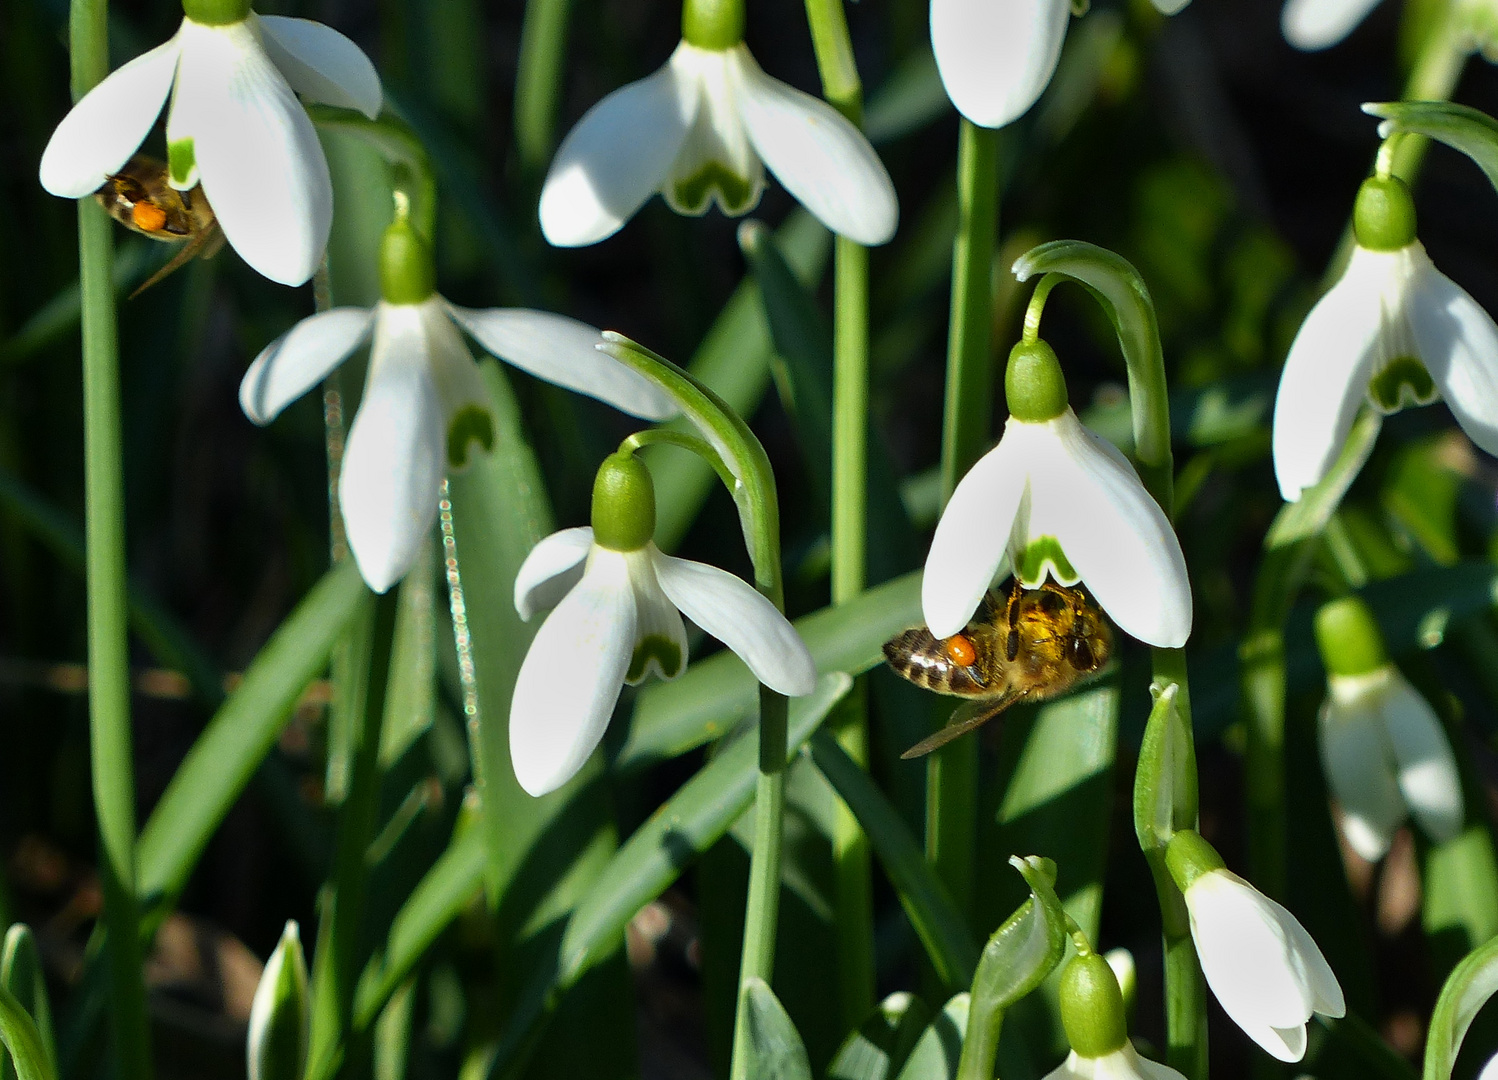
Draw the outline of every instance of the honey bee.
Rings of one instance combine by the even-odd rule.
[[[887,663],[898,675],[924,688],[965,699],[942,729],[904,752],[902,759],[918,758],[975,729],[1020,700],[1042,700],[1062,694],[1106,664],[1112,651],[1112,633],[1102,612],[1083,589],[1046,583],[1037,589],[1025,589],[1016,581],[1007,599],[990,591],[978,615],[957,635],[938,641],[926,626],[911,627],[883,645]]]
[[[168,164],[148,155],[137,154],[116,174],[108,177],[104,185],[95,192],[95,198],[114,219],[134,231],[153,239],[183,245],[174,257],[131,294],[132,299],[195,257],[211,258],[223,246],[224,238],[213,211],[199,185],[188,191],[179,191],[170,185]]]

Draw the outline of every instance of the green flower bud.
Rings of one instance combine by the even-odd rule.
[[[702,49],[725,50],[738,45],[743,39],[745,19],[743,0],[684,0],[682,20],[682,36],[687,43]]]
[[[1355,238],[1360,246],[1374,251],[1396,251],[1409,245],[1416,238],[1416,215],[1411,194],[1406,184],[1400,178],[1375,176],[1363,181],[1356,198],[1354,213]]]
[[[399,213],[385,231],[380,250],[380,277],[382,294],[385,301],[394,304],[414,304],[423,302],[433,294],[435,287],[435,266],[430,247],[413,226],[406,214]]]
[[[296,921],[288,921],[279,943],[266,965],[252,1002],[247,1043],[247,1065],[249,1080],[299,1080],[305,1066],[308,1049],[310,1017],[308,975]]]
[[[183,0],[183,10],[186,17],[199,24],[214,26],[230,25],[241,22],[248,18],[251,12],[251,0]]]
[[[1350,596],[1322,605],[1315,617],[1315,635],[1327,674],[1338,676],[1355,676],[1367,674],[1385,666],[1389,663],[1380,631],[1371,611],[1361,599]]]
[[[630,453],[614,453],[605,459],[596,476],[592,501],[592,522],[595,543],[602,547],[623,552],[640,550],[653,539],[656,519],[655,498],[651,476],[647,467]]]
[[[1043,341],[1022,341],[1011,350],[1005,374],[1005,389],[1008,406],[1013,417],[1023,422],[1040,423],[1055,419],[1067,409],[1069,402],[1064,378],[1056,353]]]
[[[1166,865],[1178,888],[1183,892],[1198,878],[1209,872],[1225,869],[1225,863],[1215,849],[1194,830],[1180,830],[1173,835],[1166,848]]]
[[[1128,1042],[1124,1002],[1117,979],[1107,961],[1095,953],[1088,953],[1071,959],[1062,973],[1060,989],[1060,1009],[1062,1022],[1072,1049],[1083,1058],[1098,1058],[1118,1051]]]

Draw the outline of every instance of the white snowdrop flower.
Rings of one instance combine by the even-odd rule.
[[[1055,73],[1073,6],[1072,0],[931,0],[930,33],[938,70],[947,93],[958,111],[976,125],[991,128],[1006,126],[1034,106]],[[1153,0],[1155,8],[1170,16],[1186,6],[1189,0]]]
[[[1436,269],[1415,236],[1414,209],[1407,189],[1399,179],[1375,177],[1363,182],[1355,213],[1357,240],[1343,275],[1312,309],[1293,342],[1283,370],[1276,399],[1272,440],[1275,470],[1283,499],[1292,502],[1323,478],[1337,458],[1364,401],[1383,414],[1443,398],[1465,433],[1484,451],[1498,454],[1498,325],[1469,294]]]
[[[1295,48],[1305,51],[1322,50],[1338,43],[1357,27],[1379,2],[1379,0],[1287,0],[1281,12],[1281,27],[1285,38]]]
[[[1177,1070],[1144,1058],[1137,1053],[1127,1037],[1126,1008],[1119,982],[1110,962],[1087,948],[1067,963],[1062,973],[1059,996],[1062,1023],[1072,1049],[1065,1061],[1043,1080],[1186,1080]],[[1079,951],[1087,943],[1078,944]]]
[[[1478,1075],[1477,1080],[1498,1080],[1498,1053],[1495,1053],[1485,1064]]]
[[[171,185],[185,192],[200,182],[228,243],[259,273],[282,284],[298,285],[309,279],[321,261],[332,221],[332,190],[326,159],[311,122],[296,96],[377,116],[383,103],[380,79],[367,57],[351,40],[321,24],[303,19],[254,15],[247,0],[184,0],[185,18],[172,39],[120,67],[81,99],[56,128],[40,161],[40,182],[52,195],[86,198],[120,170],[145,139],[170,95],[166,126]]]
[[[678,214],[702,215],[714,200],[729,217],[745,214],[759,204],[766,165],[784,187],[829,229],[865,245],[882,245],[894,235],[899,210],[893,184],[875,151],[859,129],[827,103],[765,74],[742,41],[743,6],[730,2],[702,5],[688,1],[683,15],[684,37],[665,65],[650,76],[616,90],[590,109],[564,139],[551,165],[541,194],[539,214],[543,234],[554,246],[587,246],[613,235],[657,191]]]
[[[1005,384],[1012,415],[997,446],[975,464],[956,488],[938,524],[924,570],[922,598],[924,616],[932,634],[941,639],[962,631],[1000,571],[1010,570],[1026,588],[1037,588],[1048,577],[1067,587],[1082,582],[1120,630],[1157,647],[1182,647],[1192,626],[1192,598],[1183,554],[1173,528],[1126,458],[1115,447],[1083,426],[1067,403],[1064,381],[1054,353],[1044,342],[1021,342],[1011,355]]]
[[[676,413],[674,402],[653,384],[595,347],[603,340],[596,329],[560,315],[521,309],[468,309],[452,304],[433,290],[430,252],[402,216],[386,232],[382,253],[382,300],[372,308],[341,307],[309,316],[264,349],[246,372],[239,391],[243,411],[255,424],[268,424],[291,402],[314,387],[372,335],[373,339],[365,389],[346,442],[338,497],[352,553],[368,586],[383,593],[407,572],[436,516],[442,477],[466,463],[471,441],[487,448],[492,442],[492,401],[461,335],[465,330],[484,350],[537,377],[596,398],[636,416],[659,420]]]
[[[1350,846],[1364,859],[1375,862],[1387,852],[1395,832],[1410,814],[1436,843],[1453,839],[1462,828],[1464,812],[1459,774],[1453,751],[1433,709],[1387,658],[1373,615],[1362,601],[1349,597],[1322,606],[1316,617],[1316,634],[1328,676],[1329,695],[1320,711],[1320,747],[1325,776],[1343,811],[1342,831]]]
[[[1283,1062],[1300,1061],[1306,1050],[1306,1025],[1313,1013],[1333,1018],[1345,1016],[1345,1001],[1340,985],[1318,946],[1297,919],[1284,907],[1226,869],[1218,853],[1196,833],[1182,830],[1173,836],[1165,854],[1171,875],[1184,894],[1192,936],[1206,982],[1231,1020],[1266,1051]]]
[[[525,620],[544,607],[554,606],[534,638],[520,670],[512,698],[509,733],[512,762],[519,784],[536,797],[558,789],[578,771],[600,742],[624,683],[637,684],[651,674],[670,680],[686,669],[687,644],[682,614],[737,653],[761,683],[789,697],[811,693],[817,680],[814,662],[797,632],[769,600],[737,576],[710,565],[665,555],[652,542],[656,510],[649,470],[629,453],[617,453],[604,461],[594,486],[592,526],[564,530],[545,538],[532,550],[516,577],[514,602]]]

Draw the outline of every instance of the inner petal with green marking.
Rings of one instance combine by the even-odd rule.
[[[644,678],[654,663],[656,675],[669,680],[679,674],[683,665],[682,652],[678,644],[665,636],[650,634],[641,639],[636,645],[625,680],[632,684]]]
[[[1080,580],[1080,576],[1071,565],[1057,539],[1052,536],[1042,536],[1031,540],[1025,548],[1011,558],[1015,576],[1025,588],[1038,588],[1044,583],[1048,576],[1058,584],[1065,586],[1075,585]]]
[[[1409,406],[1431,404],[1439,396],[1430,374],[1421,362],[1413,356],[1402,356],[1389,361],[1369,382],[1368,395],[1370,402],[1383,413],[1390,414]]]
[[[457,410],[449,420],[447,432],[447,458],[451,469],[458,470],[467,467],[472,445],[476,443],[483,452],[492,452],[494,437],[493,420],[488,410],[477,404],[470,403]]]

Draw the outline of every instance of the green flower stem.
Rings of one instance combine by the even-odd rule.
[[[863,593],[866,583],[869,290],[868,250],[850,239],[838,235],[834,251],[834,352],[831,511],[831,598],[834,605],[848,603]],[[875,989],[871,853],[867,836],[846,804],[838,800],[833,830],[834,900],[842,1022],[848,1030],[857,1026],[873,1006]],[[862,123],[863,93],[841,0],[807,0],[806,9],[825,98],[855,125]],[[866,769],[868,764],[867,692],[861,680],[835,711],[830,726],[849,757]]]
[[[545,167],[552,150],[560,98],[571,0],[527,0],[522,27],[515,89],[514,116],[515,137],[523,166],[530,172],[538,172]]]
[[[118,345],[113,289],[113,226],[102,208],[90,197],[78,203],[82,340],[90,728],[93,790],[100,842],[99,860],[109,954],[113,1058],[120,1080],[150,1077],[152,1070],[143,978],[135,865],[136,826],[132,742]],[[80,98],[108,74],[107,0],[73,0],[69,17],[73,98]]]
[[[322,895],[312,986],[313,1015],[306,1076],[311,1080],[326,1080],[338,1072],[345,1059],[358,1057],[348,1045],[356,986],[362,965],[359,953],[359,937],[367,884],[367,852],[375,833],[381,775],[379,757],[399,591],[394,589],[379,597],[352,629],[349,651],[356,676],[349,680],[360,700],[348,702],[350,767],[346,793],[339,811],[337,846],[331,880]]]
[[[998,132],[960,120],[957,176],[960,215],[954,244],[941,465],[942,504],[946,503],[963,475],[981,455],[990,437],[995,366],[991,340],[993,316],[993,263],[998,223]],[[926,854],[963,915],[971,915],[973,900],[973,862],[976,845],[978,757],[976,739],[957,739],[927,757]]]

